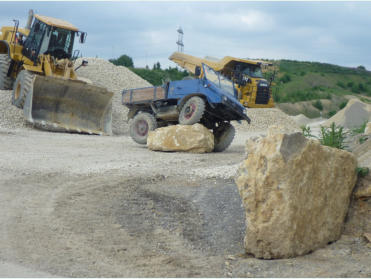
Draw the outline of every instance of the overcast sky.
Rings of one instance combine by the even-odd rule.
[[[238,57],[281,59],[289,59],[324,62],[353,67],[363,65],[371,71],[371,2],[201,2],[181,2],[0,2],[0,26],[12,25],[12,19],[19,19],[21,27],[25,25],[28,11],[31,7],[39,14],[65,19],[88,33],[86,44],[75,46],[82,51],[84,56],[106,58],[117,57],[122,54],[127,54],[133,58],[135,66],[142,67],[147,64],[151,67],[157,60],[164,66],[175,66],[168,58],[172,52],[177,50],[177,29],[180,25],[184,32],[184,52],[190,54],[203,57],[207,55],[220,58],[228,55]]]

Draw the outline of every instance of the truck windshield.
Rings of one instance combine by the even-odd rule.
[[[241,72],[244,74],[250,77],[257,78],[263,78],[262,72],[260,67],[258,66],[250,65],[246,65],[246,68]]]
[[[204,64],[204,69],[206,78],[211,82],[217,87],[230,94],[233,96],[235,96],[233,82],[219,73],[214,71],[213,69]]]

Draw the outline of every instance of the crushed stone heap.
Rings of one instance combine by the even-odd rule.
[[[122,90],[133,88],[148,87],[152,85],[134,73],[124,66],[116,66],[108,61],[100,58],[79,58],[74,65],[81,65],[82,59],[88,61],[88,66],[79,68],[76,73],[79,77],[86,78],[92,81],[93,84],[104,87],[113,92],[114,94],[112,101],[112,130],[114,134],[127,134],[128,130],[127,115],[128,109],[121,104],[121,96]]]
[[[287,130],[294,131],[301,131],[300,126],[288,115],[283,112],[277,108],[247,108],[247,114],[251,120],[251,124],[249,124],[245,121],[242,121],[241,124],[234,122],[234,126],[235,126],[237,130],[258,132],[263,131],[267,131],[270,126],[274,125],[283,127]]]

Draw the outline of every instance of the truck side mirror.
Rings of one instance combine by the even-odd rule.
[[[195,69],[195,76],[198,77],[201,75],[201,70],[200,66],[196,66]]]
[[[81,32],[80,37],[80,42],[81,44],[85,43],[87,35],[87,33],[85,32]]]

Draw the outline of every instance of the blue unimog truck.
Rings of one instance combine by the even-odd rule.
[[[168,82],[162,86],[124,90],[122,93],[122,104],[129,108],[128,119],[130,122],[130,134],[133,140],[140,144],[146,144],[147,140],[148,132],[159,127],[178,124],[189,125],[200,123],[209,129],[213,131],[215,142],[214,151],[219,152],[224,151],[232,142],[236,131],[229,121],[236,120],[238,121],[245,120],[250,124],[250,119],[246,114],[246,110],[237,99],[237,92],[232,81],[218,73],[208,66],[203,63],[202,68],[196,67],[195,74],[197,78],[184,80]]]

